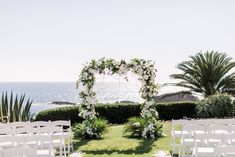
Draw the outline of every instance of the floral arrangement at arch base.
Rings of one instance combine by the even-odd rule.
[[[145,101],[141,113],[141,118],[144,122],[144,128],[141,133],[142,138],[152,138],[152,139],[156,138],[156,134],[159,130],[155,127],[157,123],[158,114],[154,106],[154,98],[157,94],[158,85],[156,83],[155,85],[156,69],[154,68],[154,64],[151,60],[135,59],[130,60],[130,63],[123,60],[118,61],[114,59],[108,59],[102,58],[98,60],[93,60],[89,63],[86,63],[80,74],[79,80],[77,82],[77,88],[81,86],[82,90],[80,93],[80,97],[82,100],[80,107],[80,111],[79,116],[85,119],[82,124],[83,130],[83,136],[85,137],[96,138],[101,136],[101,132],[98,132],[99,128],[96,127],[97,114],[95,111],[95,105],[97,104],[96,93],[92,90],[95,82],[95,74],[106,74],[110,75],[117,74],[121,76],[126,76],[129,71],[137,75],[138,79],[141,83],[141,87],[139,91],[142,97]]]

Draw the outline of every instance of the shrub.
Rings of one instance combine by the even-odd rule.
[[[136,137],[142,137],[142,134],[144,130],[145,126],[147,126],[147,122],[148,123],[144,118],[140,117],[133,117],[128,119],[128,122],[124,129],[124,134],[131,135],[129,136]],[[157,138],[162,137],[163,133],[163,124],[156,120],[154,122],[153,128],[154,127],[155,132],[154,137]],[[150,136],[148,133],[147,136]]]
[[[197,103],[195,102],[168,102],[164,103],[161,103],[157,104],[156,108],[159,114],[159,118],[160,120],[164,120],[181,119],[186,117],[189,118],[194,118],[196,115],[196,107]]]
[[[141,104],[115,103],[113,104],[101,104],[97,105],[95,109],[99,116],[104,118],[108,120],[109,123],[116,124],[122,124],[127,122],[130,117],[139,117],[142,105]],[[196,103],[194,102],[172,102],[168,103],[157,103],[156,106],[159,115],[159,119],[162,120],[181,119],[184,117],[193,118],[196,114]],[[71,120],[72,125],[73,124],[82,122],[82,118],[78,116],[79,112],[79,108],[78,106],[75,106],[71,107],[63,107],[45,110],[40,112],[36,115],[36,121],[41,121],[39,120],[45,121],[52,120],[50,121],[59,120]]]
[[[10,122],[23,121],[27,121],[31,120],[32,116],[31,112],[30,111],[32,103],[33,102],[29,99],[25,101],[25,95],[22,95],[18,96],[18,94],[15,95],[11,92],[10,96],[8,97],[7,91],[6,93],[2,93],[0,105],[0,119],[2,119],[2,121],[5,117],[7,121]]]
[[[84,120],[82,118],[78,116],[79,111],[79,107],[77,106],[69,106],[67,107],[61,107],[50,109],[45,110],[41,111],[36,115],[35,120],[36,121],[47,121],[52,120],[50,121],[63,120],[71,120],[71,124],[80,123]]]
[[[216,118],[232,117],[233,115],[234,103],[231,96],[226,94],[217,94],[210,96],[207,98],[199,102],[199,103],[197,106],[197,117],[202,118],[213,118],[218,117]]]
[[[95,120],[93,124],[95,126],[91,128],[96,128],[93,131],[94,134],[92,136],[88,134],[87,133],[87,129],[89,129],[85,127],[86,125],[85,126],[86,121],[84,121],[81,123],[76,123],[73,127],[73,132],[74,138],[85,138],[94,139],[102,137],[100,136],[102,135],[108,131],[108,122],[109,121],[99,118]]]
[[[138,116],[136,117],[140,116],[141,106],[141,104],[137,104],[119,103],[114,103],[112,104],[100,104],[95,107],[96,111],[100,117],[103,117],[109,121],[109,123],[116,124],[122,124],[127,122],[128,118]]]

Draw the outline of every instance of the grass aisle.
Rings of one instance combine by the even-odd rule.
[[[117,157],[151,157],[157,149],[158,150],[168,150],[169,152],[170,146],[170,123],[168,122],[164,122],[164,132],[167,136],[154,141],[150,140],[146,140],[134,138],[124,137],[123,134],[123,129],[124,125],[111,126],[108,133],[104,135],[102,139],[96,140],[78,140],[74,142],[75,147],[75,150],[81,151],[85,153],[85,157]]]

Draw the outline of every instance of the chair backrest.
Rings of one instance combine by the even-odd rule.
[[[191,123],[190,122],[190,120],[182,119],[178,120],[172,120],[172,126],[177,126],[178,125],[182,126],[183,125]]]
[[[206,119],[198,119],[196,120],[192,120],[191,122],[192,126],[193,124],[196,125],[207,125],[212,122],[210,121],[212,120]]]
[[[19,128],[15,128],[15,135],[27,135],[28,133],[28,127],[22,127],[24,128],[20,127]]]
[[[69,121],[61,120],[57,120],[59,121],[53,121],[50,123],[54,126],[62,126],[71,127],[71,123],[69,119]]]
[[[71,125],[71,121],[70,120],[68,121],[58,120],[60,121],[53,121],[50,123],[54,126],[58,127],[62,127],[64,132],[66,132],[71,133],[72,131]]]
[[[40,134],[47,134],[62,133],[63,135],[63,129],[64,128],[60,127],[53,126],[52,125],[50,126],[41,127],[39,130]]]
[[[10,127],[9,123],[0,123],[0,129],[3,129],[10,128]]]
[[[209,125],[207,128],[208,132],[211,133],[218,134],[222,134],[229,133],[231,129],[232,128],[228,125],[219,124],[215,124],[213,125]]]
[[[29,122],[11,122],[13,123],[9,123],[12,128],[20,128],[27,127],[29,124]]]
[[[9,127],[10,128],[6,128],[0,129],[0,135],[13,135],[14,134],[14,130]]]
[[[3,151],[3,156],[6,157],[37,157],[36,150],[30,147],[19,147],[21,148],[14,147],[16,148],[10,148]]]
[[[217,124],[230,125],[234,125],[235,123],[235,119],[229,118],[231,119],[214,119],[214,123],[212,124]]]
[[[51,123],[47,121],[34,121],[36,122],[32,122],[28,125],[31,127],[35,127],[38,128],[48,126],[52,125],[51,124]]]
[[[203,125],[199,125],[191,124],[193,125],[187,124],[189,125],[184,125],[182,129],[182,131],[185,131],[192,135],[197,134],[205,134],[207,131],[207,127]]]

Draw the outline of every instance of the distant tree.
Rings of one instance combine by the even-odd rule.
[[[189,89],[194,92],[200,93],[204,95],[206,97],[210,95],[212,95],[216,93],[226,93],[230,94],[235,95],[235,72],[231,70],[235,67],[235,63],[234,60],[233,62],[231,57],[228,57],[225,53],[213,52],[215,51],[208,52],[208,51],[204,53],[202,52],[198,53],[194,56],[190,56],[190,60],[188,61],[182,61],[184,62],[178,64],[176,68],[183,72],[180,74],[174,74],[170,75],[171,78],[180,80],[182,80],[174,85],[188,88]]]

